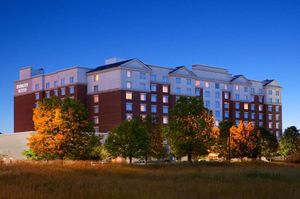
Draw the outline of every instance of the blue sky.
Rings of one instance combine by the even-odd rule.
[[[63,0],[57,1],[53,0],[31,1],[0,0],[0,65],[1,69],[0,88],[0,132],[13,132],[13,81],[18,79],[18,69],[23,66],[44,67],[47,72],[51,72],[67,67],[76,65],[94,67],[103,64],[104,59],[116,56],[122,58],[138,58],[147,63],[173,67],[180,65],[204,64],[225,67],[233,74],[243,74],[250,79],[262,80],[267,78],[277,79],[283,87],[283,127],[294,125],[300,127],[299,79],[300,65],[300,1],[286,0],[253,0],[249,1],[211,0],[126,0],[107,0],[91,1]]]

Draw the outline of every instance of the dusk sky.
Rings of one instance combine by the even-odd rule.
[[[204,64],[213,66],[226,67],[233,75],[242,74],[253,80],[276,79],[283,88],[283,129],[294,124],[300,129],[300,94],[299,90],[300,80],[300,0],[251,0],[247,1],[235,0],[139,0],[102,0],[94,1],[62,0],[58,1],[52,0],[27,1],[0,0],[0,65],[1,69],[0,132],[13,132],[13,102],[14,80],[17,80],[20,67],[29,65],[36,68],[44,68],[47,73],[77,65],[89,67],[95,67],[103,64],[106,58],[116,57],[123,58],[138,58],[145,63],[172,67],[182,65],[189,67],[193,64]]]

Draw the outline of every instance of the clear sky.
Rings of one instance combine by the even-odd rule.
[[[277,79],[283,88],[283,127],[294,125],[300,127],[300,94],[299,90],[300,80],[299,76],[300,68],[300,0],[294,0],[191,0],[100,0],[96,1],[82,0],[42,0],[32,1],[0,0],[0,96],[0,132],[13,132],[13,81],[18,79],[18,69],[23,66],[44,67],[47,73],[76,65],[91,67],[95,67],[103,64],[104,59],[112,57],[129,58],[138,58],[146,63],[173,67],[181,65],[190,66],[195,63],[224,67],[234,74],[244,74],[248,79],[262,80],[267,78],[272,79]]]

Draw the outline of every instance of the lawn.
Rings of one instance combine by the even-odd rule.
[[[39,198],[45,199],[50,198],[60,199],[61,198],[118,198],[122,199],[137,198],[146,198],[153,199],[158,198],[167,199],[230,198],[249,198],[253,199],[260,198],[283,198],[288,199],[295,198],[300,199],[300,166],[284,165],[265,163],[207,163],[191,164],[153,165],[134,165],[136,166],[114,164],[92,165],[88,162],[77,162],[73,164],[67,163],[63,165],[60,163],[41,163],[23,162],[10,165],[4,165],[0,166],[0,197],[5,199],[14,198],[30,199]]]

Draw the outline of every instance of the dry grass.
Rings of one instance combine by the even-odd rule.
[[[122,199],[133,198],[191,199],[206,198],[284,198],[288,199],[293,198],[300,198],[300,168],[296,166],[256,163],[238,163],[234,164],[216,163],[203,163],[190,165],[186,164],[137,166],[109,164],[91,166],[89,162],[77,162],[73,164],[67,164],[53,163],[49,164],[41,163],[23,162],[10,165],[0,165],[0,197],[5,199],[14,198],[30,199],[39,198],[45,199],[50,198],[60,199],[61,198],[118,198]]]

